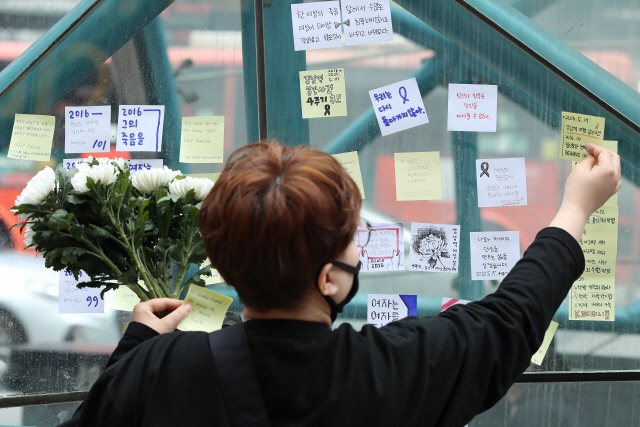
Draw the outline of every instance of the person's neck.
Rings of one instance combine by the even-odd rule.
[[[312,292],[307,295],[301,304],[294,309],[290,310],[286,310],[278,309],[266,311],[259,311],[252,307],[245,305],[243,311],[243,318],[245,321],[255,319],[279,319],[296,320],[322,323],[331,328],[330,308],[319,292]]]

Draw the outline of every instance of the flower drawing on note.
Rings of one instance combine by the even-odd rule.
[[[411,236],[411,249],[410,258],[411,270],[441,272],[457,272],[458,268],[459,234],[459,226],[452,225],[412,223]]]

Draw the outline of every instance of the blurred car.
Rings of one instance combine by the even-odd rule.
[[[24,344],[39,344],[73,342],[92,344],[116,345],[122,335],[116,311],[111,309],[111,298],[105,298],[105,312],[97,314],[58,314],[59,273],[45,267],[43,258],[31,253],[21,253],[13,251],[2,251],[0,255],[1,274],[4,280],[0,290],[0,347]]]

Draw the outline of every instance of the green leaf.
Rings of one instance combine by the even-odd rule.
[[[48,223],[50,228],[55,231],[64,230],[68,230],[71,226],[70,222],[73,216],[66,211],[62,209],[58,209],[53,213],[49,219]]]

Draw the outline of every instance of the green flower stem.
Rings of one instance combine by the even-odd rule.
[[[127,287],[132,291],[139,297],[142,302],[147,301],[150,299],[144,292],[144,290],[139,288],[139,286],[131,284],[126,284]]]
[[[123,229],[114,216],[111,206],[106,203],[104,199],[100,196],[98,192],[94,190],[95,195],[96,194],[102,205],[107,207],[109,219],[114,227],[120,235],[127,250],[134,261],[136,267],[142,276],[145,283],[148,287],[148,291],[153,298],[158,298],[158,294],[156,292],[157,285],[141,262],[137,254],[137,251],[132,246]]]
[[[194,248],[191,248],[193,236],[193,227],[190,227],[186,247],[189,248],[186,258],[183,255],[181,258],[181,263],[179,272],[177,276],[173,294],[174,298],[178,298],[182,289],[182,282],[187,270],[189,266],[188,261],[190,258]]]

